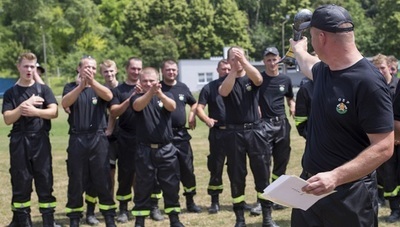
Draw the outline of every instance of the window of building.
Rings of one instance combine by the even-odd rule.
[[[202,73],[198,73],[198,82],[201,84],[205,84],[211,82],[213,79],[213,73],[211,72],[200,72]]]

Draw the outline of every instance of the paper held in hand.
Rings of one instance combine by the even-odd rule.
[[[300,178],[296,176],[286,175],[282,175],[268,186],[264,190],[263,196],[267,199],[275,203],[285,206],[293,208],[298,208],[303,210],[307,210],[311,206],[320,199],[330,194],[335,192],[335,191],[325,194],[318,196],[311,194],[304,193],[301,189],[304,186],[308,184],[305,180]]]

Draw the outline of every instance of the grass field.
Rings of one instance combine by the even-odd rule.
[[[224,178],[224,191],[221,195],[220,200],[222,210],[217,214],[211,215],[207,214],[207,209],[210,204],[210,198],[207,194],[207,187],[209,176],[206,164],[208,152],[208,128],[198,119],[196,129],[190,132],[193,138],[191,141],[194,152],[195,169],[197,184],[197,194],[195,198],[196,203],[202,207],[203,212],[199,214],[186,213],[185,200],[182,194],[180,199],[183,210],[180,218],[185,226],[201,227],[206,226],[210,227],[225,226],[234,226],[235,221],[235,217],[232,211],[229,183],[225,169]],[[53,126],[50,134],[53,150],[53,154],[54,194],[57,198],[58,204],[55,217],[57,222],[65,226],[70,224],[65,214],[65,206],[66,202],[68,178],[66,172],[66,166],[65,162],[68,137],[67,131],[68,127],[66,119],[66,114],[60,109],[58,118],[52,121]],[[11,194],[11,190],[9,170],[8,134],[11,127],[5,125],[1,119],[0,127],[0,226],[5,226],[10,222],[12,214],[10,208]],[[291,136],[292,140],[291,144],[292,148],[291,158],[288,168],[287,174],[297,175],[301,172],[300,162],[303,151],[304,143],[304,139],[298,135],[296,129],[292,126]],[[273,211],[273,217],[279,226],[284,227],[290,226],[290,209],[283,209],[285,210]],[[256,195],[251,171],[250,170],[246,182],[246,201],[251,204],[255,203],[256,199]],[[37,197],[33,188],[32,199],[32,218],[35,226],[41,226],[41,217],[38,208]],[[379,226],[387,227],[392,226],[398,226],[399,223],[389,225],[383,221],[390,211],[385,207],[380,210],[379,218],[380,222]],[[249,227],[261,226],[261,216],[255,217],[251,217],[247,212],[246,217],[246,222]],[[165,214],[166,220],[159,222],[155,222],[146,218],[146,226],[155,227],[159,227],[170,226]],[[117,224],[120,226],[133,226],[134,219],[125,224]],[[97,217],[102,220],[101,214],[97,212]],[[290,119],[292,125],[294,126],[293,120]],[[99,225],[104,227],[104,222]],[[160,202],[161,208],[163,202]],[[130,203],[130,209],[133,203]]]

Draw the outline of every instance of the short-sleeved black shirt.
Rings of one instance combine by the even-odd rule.
[[[43,105],[37,108],[45,109],[49,104],[57,104],[56,99],[51,89],[46,85],[35,83],[31,86],[27,87],[23,87],[16,84],[5,92],[3,97],[2,114],[6,111],[12,110],[16,108],[23,102],[28,99],[33,95],[38,95],[44,99]],[[51,121],[47,119],[43,119],[38,117],[29,117],[21,116],[13,125],[10,133],[24,131],[35,132],[43,130],[48,132],[51,128]]]
[[[285,115],[285,97],[290,98],[294,97],[291,79],[287,76],[283,74],[279,74],[278,76],[268,76],[265,71],[262,72],[263,82],[260,88],[260,94],[259,103],[261,111],[262,118],[270,118]]]
[[[258,98],[259,86],[255,86],[253,82],[249,78],[246,74],[245,76],[237,78],[235,80],[234,86],[228,96],[223,97],[226,113],[226,124],[239,124],[250,123],[258,121],[260,118],[258,107]]]
[[[70,107],[71,112],[68,117],[68,122],[70,127],[69,131],[70,135],[71,133],[94,132],[100,130],[105,130],[107,126],[106,114],[108,102],[100,98],[91,87],[86,87],[79,95],[78,99]],[[77,85],[74,81],[73,83],[66,84],[64,88],[63,95],[64,96],[73,90]]]
[[[336,71],[331,71],[325,63],[321,62],[314,65],[312,71],[314,79],[314,89],[306,148],[303,159],[303,166],[305,170],[313,174],[325,171],[329,171],[353,159],[371,144],[366,134],[381,133],[385,133],[393,130],[393,115],[392,104],[389,89],[384,79],[375,66],[370,63],[367,59],[364,58],[347,69]]]
[[[172,114],[172,127],[175,128],[181,128],[185,127],[186,123],[186,105],[187,103],[190,107],[191,106],[196,103],[196,100],[193,96],[188,87],[184,83],[177,81],[175,85],[171,86],[167,85],[164,81],[161,81],[162,88],[161,88],[163,92],[170,92],[173,96],[176,103],[176,109]]]
[[[207,105],[208,103],[208,113],[209,117],[214,119],[217,120],[215,126],[221,126],[225,125],[225,107],[223,101],[222,96],[219,95],[218,89],[224,79],[224,77],[220,78],[212,81],[203,87],[199,95],[199,98],[198,103],[203,105]]]
[[[124,82],[113,89],[113,98],[110,102],[110,105],[119,105],[131,96],[135,89],[136,85],[129,85]],[[118,124],[119,128],[123,129],[124,131],[136,134],[135,112],[134,111],[132,107],[133,106],[129,106],[124,113],[119,116],[118,120]]]
[[[137,126],[137,141],[143,143],[148,143],[167,144],[171,142],[173,137],[171,116],[171,112],[164,108],[163,104],[159,98],[154,95],[150,102],[143,110],[139,112],[135,111]],[[137,94],[132,97],[130,101],[130,106],[134,103],[136,99],[142,96],[144,94]],[[165,95],[172,99],[173,99],[173,95],[168,92],[164,92]]]

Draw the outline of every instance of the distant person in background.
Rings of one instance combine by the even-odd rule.
[[[268,155],[272,155],[272,161],[273,165],[272,172],[267,174],[271,176],[271,180],[274,181],[282,175],[286,173],[287,165],[289,161],[291,149],[290,142],[290,134],[291,126],[286,116],[285,101],[289,109],[289,115],[294,117],[295,105],[294,96],[291,79],[286,75],[279,72],[279,67],[277,63],[280,61],[279,51],[276,47],[272,46],[265,49],[263,55],[264,70],[261,74],[263,78],[263,83],[260,88],[260,94],[259,103],[261,112],[261,116],[265,124],[268,135],[267,136],[270,146],[271,151],[267,150],[266,152]],[[258,215],[262,213],[261,204],[258,202],[256,206],[250,212],[254,215]],[[285,208],[281,205],[273,203],[273,209],[278,210]]]
[[[398,189],[400,188],[400,146],[396,145],[394,147],[394,152],[390,159],[385,162],[377,169],[378,189],[378,201],[381,206],[385,205],[385,199],[389,200],[389,206],[391,213],[385,222],[393,223],[399,221],[400,221],[400,193]],[[395,76],[391,76],[391,69],[392,65],[389,61],[388,57],[382,54],[378,54],[372,58],[372,62],[378,69],[384,77],[388,85],[393,99],[395,98],[396,89],[398,84],[399,79]]]
[[[49,136],[49,132],[51,128],[51,124],[50,120],[58,117],[58,108],[56,99],[51,89],[47,86],[41,83],[35,81],[37,57],[32,53],[24,53],[19,56],[17,63],[17,67],[19,72],[19,80],[14,86],[6,91],[3,98],[2,111],[5,124],[13,126],[9,135],[10,139],[9,150],[10,148],[10,168],[12,195],[11,208],[13,212],[13,218],[9,226],[14,227],[27,227],[32,226],[31,215],[31,203],[32,183],[35,183],[36,192],[38,196],[39,210],[42,215],[43,222],[42,226],[47,227],[59,226],[54,223],[54,215],[56,204],[56,198],[52,195],[53,191],[53,176],[51,146]]]
[[[295,115],[294,117],[296,128],[299,134],[300,135],[305,139],[307,139],[307,129],[308,119],[310,115],[311,111],[311,106],[313,91],[313,81],[307,78],[303,78],[300,84],[300,87],[297,93],[296,98],[296,102]]]
[[[390,67],[390,74],[395,77],[397,77],[398,69],[398,60],[394,55],[390,55],[386,58],[388,58],[388,62]]]
[[[210,173],[209,185],[207,191],[211,198],[211,205],[208,211],[211,214],[217,213],[220,209],[219,196],[223,190],[223,185],[222,176],[225,163],[225,152],[221,142],[225,131],[225,109],[222,98],[218,93],[218,89],[224,78],[230,71],[232,66],[224,59],[218,62],[217,71],[219,75],[219,78],[209,83],[203,87],[200,93],[197,108],[197,116],[210,128],[209,133],[209,147],[210,153],[207,158],[207,166]],[[204,110],[208,103],[208,117]]]

